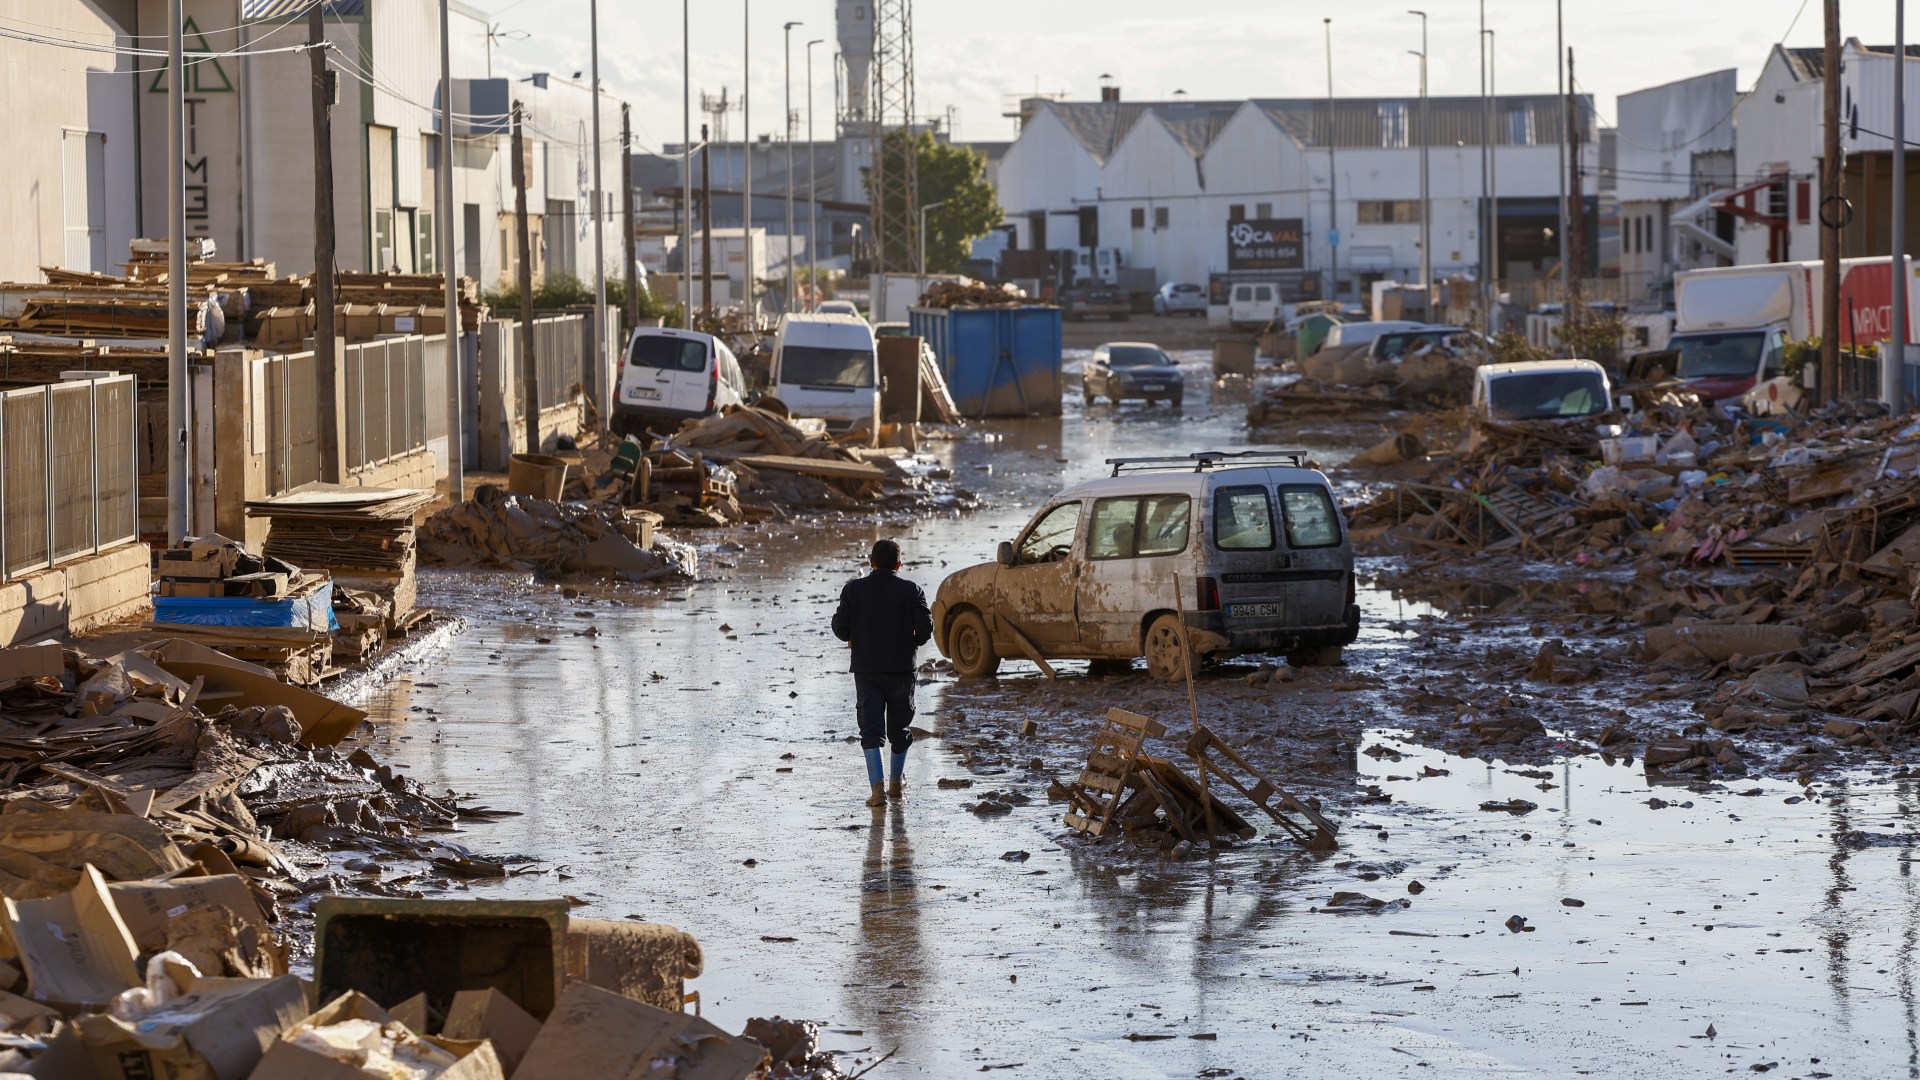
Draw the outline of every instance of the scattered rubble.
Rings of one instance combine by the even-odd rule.
[[[693,549],[652,532],[660,517],[650,511],[628,509],[610,501],[562,502],[510,493],[496,485],[482,485],[472,499],[436,512],[419,530],[424,555],[441,563],[536,571],[553,577],[598,576],[631,582],[689,580],[697,574],[697,556]]]

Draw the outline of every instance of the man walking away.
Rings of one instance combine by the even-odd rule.
[[[851,644],[851,670],[855,679],[857,715],[871,791],[867,804],[876,808],[903,797],[903,774],[913,715],[914,653],[932,638],[932,620],[922,588],[896,575],[901,563],[899,546],[890,539],[874,543],[870,555],[871,572],[846,584],[831,623],[835,637]],[[892,751],[890,792],[883,793],[881,746],[890,742]]]

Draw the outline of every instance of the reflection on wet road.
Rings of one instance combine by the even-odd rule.
[[[1005,424],[940,449],[963,482],[990,499],[983,513],[892,526],[829,521],[743,531],[740,552],[708,546],[713,580],[668,594],[564,599],[553,589],[438,571],[422,582],[435,603],[468,616],[471,630],[373,695],[383,755],[435,790],[447,787],[525,815],[471,830],[467,843],[536,856],[551,872],[473,888],[486,897],[578,896],[582,915],[674,922],[702,940],[709,972],[697,981],[707,1015],[734,1031],[752,1014],[819,1019],[849,1070],[899,1047],[874,1076],[969,1076],[987,1068],[1044,1078],[1342,1075],[1708,1075],[1775,1063],[1779,1076],[1915,1075],[1912,956],[1920,914],[1912,883],[1911,784],[1824,787],[1811,799],[1795,785],[1756,782],[1713,793],[1649,786],[1638,767],[1581,757],[1544,769],[1438,754],[1381,729],[1351,732],[1355,747],[1353,783],[1389,791],[1394,801],[1342,810],[1343,850],[1325,860],[1259,841],[1208,862],[1173,863],[1144,850],[1072,836],[1044,800],[1045,774],[1017,766],[975,774],[942,730],[973,692],[944,681],[925,686],[906,805],[868,811],[843,650],[824,630],[837,591],[878,535],[898,535],[909,554],[906,573],[932,591],[946,571],[984,559],[1055,489],[1101,472],[1102,457],[1244,446],[1237,408],[1217,415],[1191,397],[1185,416],[1100,405],[1084,417],[1072,385],[1064,419]],[[1374,593],[1354,666],[1408,664],[1407,635],[1385,627],[1430,609]],[[968,813],[979,791],[998,787],[1036,796],[1004,818]],[[1319,912],[1337,890],[1363,893],[1391,904],[1362,915]],[[1089,684],[1089,711],[1131,692],[1123,682]],[[1522,817],[1478,808],[1510,798],[1539,804]],[[1329,719],[1293,715],[1280,722],[1317,730]],[[972,789],[936,787],[938,778],[975,780]],[[1031,680],[1022,662],[1002,682]]]

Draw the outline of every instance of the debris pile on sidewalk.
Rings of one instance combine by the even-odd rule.
[[[635,439],[614,449],[590,452],[586,466],[593,495],[657,511],[669,525],[694,527],[786,519],[794,513],[819,510],[912,509],[936,505],[966,507],[977,501],[971,493],[952,487],[950,473],[943,469],[912,469],[912,455],[897,447],[871,448],[844,445],[828,435],[822,420],[790,418],[773,401],[737,407],[686,422],[681,429],[644,453]]]
[[[437,497],[431,490],[358,487],[313,483],[246,506],[248,516],[268,518],[271,527],[263,549],[268,557],[326,569],[334,579],[333,609],[340,625],[334,639],[334,655],[345,661],[358,660],[379,647],[387,636],[404,634],[430,612],[417,606],[415,517]]]
[[[1465,404],[1472,394],[1473,371],[1485,358],[1480,350],[1470,347],[1452,348],[1429,344],[1388,360],[1374,360],[1365,344],[1325,349],[1290,365],[1295,373],[1261,394],[1248,405],[1248,424],[1255,429],[1299,422],[1304,418],[1322,419],[1359,416],[1380,417],[1400,409],[1445,409]]]
[[[157,553],[158,594],[153,602],[155,630],[196,640],[227,655],[271,669],[276,677],[297,685],[312,686],[333,672],[333,641],[338,629],[335,583],[327,572],[306,570],[271,555],[254,555],[237,542],[214,533]]]
[[[611,501],[560,502],[509,492],[495,485],[482,485],[472,499],[441,510],[428,519],[419,530],[422,555],[444,564],[489,566],[534,571],[553,577],[592,575],[632,582],[688,580],[697,575],[697,555],[691,547],[654,534],[661,517],[651,511],[625,508]]]

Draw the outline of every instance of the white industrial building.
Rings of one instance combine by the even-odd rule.
[[[1739,95],[1736,70],[1726,69],[1619,96],[1617,100],[1615,181],[1618,200],[1621,297],[1629,303],[1660,303],[1678,270],[1731,264],[1735,256],[1734,217],[1714,205],[1714,196],[1735,186],[1735,111]]]
[[[41,265],[114,272],[126,258],[128,239],[167,233],[166,79],[164,60],[0,37],[0,83],[16,122],[0,196],[32,212],[0,218],[0,280],[34,280]],[[306,0],[185,0],[185,47],[211,56],[189,62],[185,92],[188,233],[214,239],[219,259],[269,258],[283,272],[309,272],[313,258],[313,133],[308,54],[283,50],[307,40]],[[325,17],[338,83],[332,134],[337,261],[346,270],[437,271],[436,175],[441,163],[438,108],[439,54],[438,0],[326,0]],[[516,98],[528,107],[529,203],[537,269],[592,274],[590,94],[582,81],[541,75],[520,82],[490,78],[486,15],[455,0],[449,6],[454,122],[453,222],[456,268],[490,288],[513,271],[513,191],[505,113]],[[59,42],[144,49],[165,40],[167,0],[0,2],[0,14],[14,13]],[[602,93],[603,243],[610,274],[621,267],[619,104]]]
[[[1081,103],[1032,98],[1022,104],[1023,129],[998,166],[1000,197],[1018,249],[1116,253],[1124,266],[1151,268],[1162,282],[1241,276],[1279,277],[1299,296],[1320,295],[1337,264],[1336,295],[1356,298],[1376,280],[1418,280],[1420,259],[1420,100],[1337,98],[1331,113],[1325,99],[1125,102],[1109,91],[1108,100]],[[1557,266],[1561,101],[1553,95],[1500,96],[1495,103],[1493,152],[1502,287],[1519,291]],[[1480,272],[1482,101],[1479,97],[1429,99],[1433,262],[1436,277]],[[1589,121],[1580,150],[1589,235],[1593,235],[1599,145]],[[1251,258],[1230,253],[1229,232],[1238,224],[1244,235],[1292,238]]]

